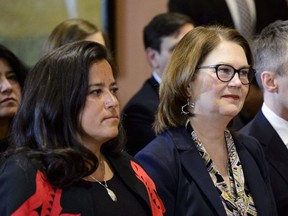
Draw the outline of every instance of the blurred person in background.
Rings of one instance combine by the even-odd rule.
[[[252,44],[255,62],[256,75],[257,81],[263,93],[264,101],[261,108],[252,121],[239,131],[240,132],[254,137],[260,142],[264,150],[269,165],[270,177],[273,191],[275,198],[279,216],[288,216],[288,21],[281,21],[279,20],[265,27],[259,35],[255,39]]]
[[[174,49],[177,44],[187,32],[194,28],[193,22],[189,17],[176,13],[163,13],[155,16],[145,27],[143,31],[143,37],[146,56],[151,69],[152,76],[144,82],[143,86],[140,89],[128,102],[123,111],[123,123],[127,136],[127,140],[126,149],[130,154],[134,155],[153,139],[155,136],[152,126],[155,118],[155,114],[159,104],[159,86],[161,82],[161,78],[164,72],[166,65],[169,60]],[[136,73],[141,73],[141,71],[137,71]]]
[[[4,46],[0,44],[0,152],[4,152],[8,147],[8,143],[9,143],[8,139],[10,135],[10,126],[14,116],[19,108],[21,101],[21,92],[28,69],[14,53]]]
[[[104,36],[104,35],[95,25],[88,21],[80,18],[72,18],[74,19],[69,19],[62,22],[57,25],[52,31],[48,38],[48,39],[44,45],[43,52],[44,55],[61,46],[67,43],[73,42],[81,40],[85,40],[97,42],[103,45],[108,45],[107,40]]]

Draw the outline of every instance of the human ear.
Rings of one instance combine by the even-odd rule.
[[[159,67],[158,58],[159,53],[158,52],[157,50],[151,48],[147,48],[146,51],[146,57],[148,62],[150,66],[154,69]]]
[[[263,71],[261,75],[261,79],[263,87],[266,91],[273,92],[277,92],[278,88],[278,85],[276,75],[274,72],[270,71]]]
[[[191,98],[191,97],[193,93],[191,92],[193,92],[192,83],[190,82],[187,87],[186,89],[187,91],[187,97]]]

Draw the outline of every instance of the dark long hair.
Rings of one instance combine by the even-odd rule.
[[[64,45],[45,56],[37,63],[27,77],[24,88],[23,101],[15,118],[12,130],[12,143],[15,147],[17,152],[24,152],[29,158],[41,162],[42,166],[41,168],[48,182],[55,186],[60,187],[66,186],[94,172],[98,165],[97,157],[89,150],[78,141],[77,134],[80,130],[79,116],[84,106],[88,89],[88,77],[91,64],[106,59],[111,66],[114,74],[116,69],[109,53],[105,47],[95,42],[81,41]],[[117,154],[122,151],[122,147],[121,132],[120,136],[104,144],[101,150],[109,154]]]
[[[6,47],[0,44],[0,59],[2,59],[6,61],[12,69],[16,76],[16,78],[21,87],[22,88],[23,88],[24,82],[28,71],[28,67],[10,50]]]

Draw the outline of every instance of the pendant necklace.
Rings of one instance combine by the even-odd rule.
[[[104,184],[97,179],[91,175],[89,177],[93,180],[98,183],[106,189],[107,193],[110,197],[113,200],[111,201],[117,202],[117,197],[115,193],[109,188],[106,180],[104,180]],[[105,174],[105,169],[104,165],[103,160],[100,160],[100,166],[102,173],[103,171],[103,177]]]

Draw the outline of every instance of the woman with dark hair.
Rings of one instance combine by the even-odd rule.
[[[8,152],[0,171],[0,215],[83,215],[87,216],[102,215],[163,215],[164,208],[156,192],[154,184],[144,171],[132,158],[123,151],[123,136],[120,124],[119,107],[117,96],[118,89],[114,76],[116,69],[106,48],[98,43],[83,41],[64,45],[45,56],[37,63],[27,77],[23,94],[23,101],[13,123],[13,132],[12,143],[15,148]]]
[[[264,155],[260,145],[254,138],[235,133],[229,129],[229,123],[241,110],[249,90],[249,85],[254,77],[253,60],[248,41],[235,30],[219,26],[211,26],[209,27],[197,27],[185,35],[177,45],[173,52],[164,74],[160,87],[160,102],[154,124],[155,132],[159,135],[153,141],[136,155],[136,159],[140,162],[154,181],[160,196],[166,208],[166,215],[186,216],[197,215],[222,216],[226,215],[230,216],[234,215],[249,216],[255,215],[268,216],[277,215]]]
[[[23,87],[24,81],[27,71],[27,69],[21,61],[16,57],[14,53],[2,45],[0,45],[0,153],[6,150],[8,146],[8,138],[10,135],[10,127],[12,120],[18,109],[21,101],[21,90]]]

